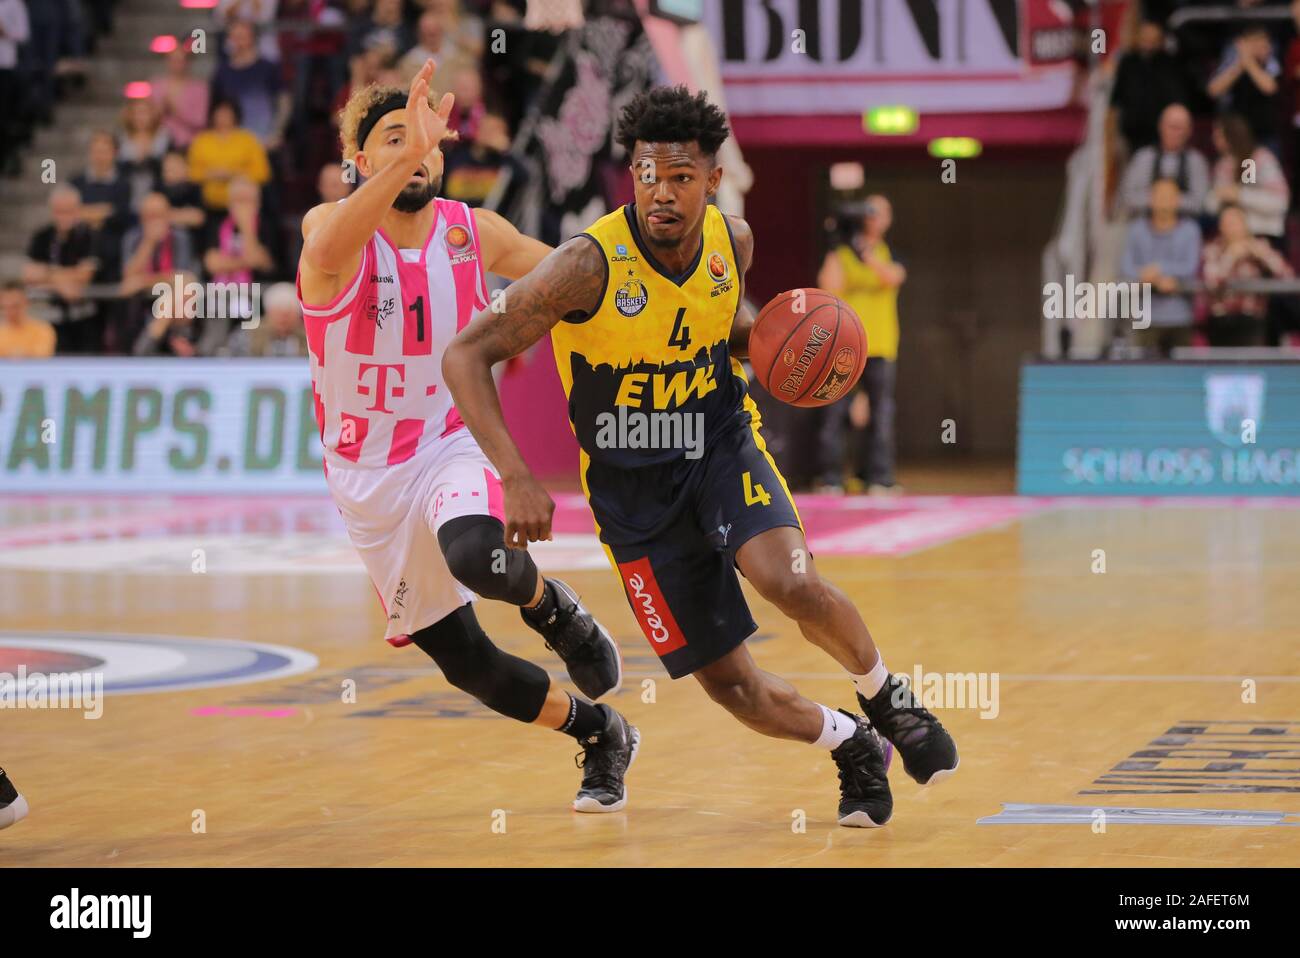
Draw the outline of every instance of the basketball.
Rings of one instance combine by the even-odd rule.
[[[865,366],[867,345],[865,330],[859,317],[844,301],[819,288],[801,288],[782,293],[767,303],[757,315],[749,340],[749,355],[755,376],[763,387],[777,399],[796,407],[820,407],[840,399],[850,391],[861,375]]]

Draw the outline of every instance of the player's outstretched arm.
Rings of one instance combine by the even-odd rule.
[[[526,547],[527,542],[551,538],[551,518],[555,504],[532,475],[508,432],[491,372],[492,366],[520,353],[541,339],[558,321],[584,319],[598,307],[604,286],[606,265],[600,251],[585,237],[575,237],[555,250],[525,276],[505,289],[500,302],[504,308],[481,312],[453,340],[444,353],[441,370],[462,418],[502,479],[506,517],[506,543],[511,546]]]
[[[445,94],[435,112],[428,102],[430,81],[434,71],[433,60],[428,60],[412,81],[405,112],[406,124],[382,131],[382,135],[401,141],[401,151],[397,159],[369,177],[347,200],[344,206],[332,203],[322,204],[309,211],[303,222],[304,244],[301,259],[305,296],[314,301],[321,301],[313,287],[329,287],[331,277],[346,280],[355,269],[363,248],[376,231],[398,195],[435,146],[446,136],[448,119],[454,100],[451,94]],[[346,215],[336,215],[346,206]]]
[[[734,240],[740,276],[740,286],[737,311],[733,321],[729,337],[729,353],[736,358],[747,358],[750,333],[754,324],[755,317],[745,302],[745,275],[750,267],[752,260],[754,238],[751,230],[746,221],[738,217],[727,216]]]
[[[553,251],[552,247],[519,231],[511,222],[493,211],[477,207],[473,212],[479,234],[482,257],[486,271],[514,280],[523,276],[534,268]]]

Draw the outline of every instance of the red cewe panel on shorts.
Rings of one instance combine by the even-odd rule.
[[[617,564],[630,605],[641,628],[656,653],[661,657],[686,646],[686,640],[667,603],[655,576],[649,558],[642,558]]]

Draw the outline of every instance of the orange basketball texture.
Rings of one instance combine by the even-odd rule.
[[[816,407],[826,405],[846,396],[857,382],[865,367],[867,346],[865,330],[859,317],[844,301],[821,289],[805,288],[788,291],[773,298],[758,312],[749,340],[749,355],[755,378],[773,396],[788,404],[800,407]]]

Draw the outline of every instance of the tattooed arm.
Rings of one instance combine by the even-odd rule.
[[[752,231],[745,221],[737,217],[728,217],[734,239],[740,286],[737,311],[734,318],[729,338],[729,351],[731,356],[742,359],[748,357],[749,336],[753,326],[755,317],[745,303],[745,286],[744,277],[751,265],[754,241]]]
[[[551,538],[552,500],[530,472],[507,428],[491,372],[493,365],[520,353],[541,339],[558,321],[587,318],[598,306],[607,275],[603,254],[590,240],[580,236],[566,242],[503,292],[503,312],[483,311],[458,334],[444,353],[441,370],[461,417],[501,477],[503,485],[507,545],[526,548],[528,542]]]

